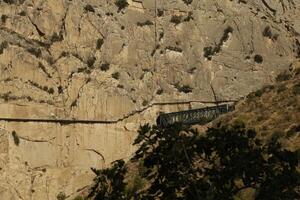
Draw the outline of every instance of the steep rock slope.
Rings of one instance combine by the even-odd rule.
[[[279,138],[284,148],[294,151],[299,150],[300,146],[300,136],[299,138],[300,129],[300,62],[297,62],[290,66],[290,70],[285,71],[278,76],[275,84],[264,86],[263,88],[248,95],[245,100],[238,103],[235,111],[219,119],[214,123],[220,123],[226,124],[244,122],[249,127],[254,128],[260,135],[258,136],[267,141],[273,138]]]
[[[234,101],[261,87],[274,81],[275,77],[295,60],[300,57],[300,23],[297,15],[300,11],[300,0],[284,0],[276,2],[269,0],[227,0],[223,1],[211,0],[174,1],[152,0],[128,0],[128,4],[115,4],[116,1],[92,0],[1,0],[0,5],[0,116],[1,120],[0,179],[0,197],[7,199],[55,199],[58,192],[64,191],[69,195],[89,184],[92,177],[89,167],[106,166],[115,159],[128,157],[134,149],[131,145],[138,123],[155,119],[158,112],[165,111],[173,111],[203,106],[218,101]],[[67,124],[59,121],[61,119],[87,120],[87,122]],[[21,119],[43,119],[43,122],[9,121],[16,118]],[[97,120],[94,124],[86,123]]]

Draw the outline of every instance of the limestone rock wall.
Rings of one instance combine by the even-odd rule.
[[[140,123],[153,122],[159,112],[174,111],[205,106],[218,101],[231,101],[236,100],[266,84],[272,83],[279,72],[289,68],[290,63],[300,58],[300,0],[222,0],[129,0],[125,8],[119,9],[113,0],[0,0],[0,195],[0,199],[55,199],[60,190],[70,195],[90,184],[93,176],[90,171],[89,167],[106,167],[114,159],[128,158],[135,149],[131,145]],[[60,119],[96,121],[100,123],[77,123],[67,124],[50,121]],[[15,122],[8,119],[42,119],[47,121],[41,122]]]

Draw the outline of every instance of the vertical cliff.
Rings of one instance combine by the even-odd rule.
[[[68,196],[90,184],[92,177],[89,167],[104,167],[116,159],[129,157],[134,149],[131,145],[140,123],[154,121],[158,112],[174,111],[210,105],[218,101],[234,101],[263,86],[272,82],[281,71],[288,69],[291,63],[300,58],[300,0],[282,0],[277,2],[269,0],[171,0],[43,0],[1,0],[0,5],[0,173],[0,199],[55,199],[57,194],[64,190]],[[76,120],[72,122],[64,120]]]

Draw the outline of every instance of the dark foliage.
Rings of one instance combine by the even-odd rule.
[[[57,200],[65,200],[67,197],[65,193],[61,192],[56,196]]]
[[[90,57],[90,59],[89,57],[87,61],[87,65],[89,68],[93,68],[94,66],[94,62],[95,64],[96,58],[94,57]]]
[[[26,12],[24,11],[22,11],[18,14],[21,16],[26,16]]]
[[[88,197],[93,199],[96,200],[119,200],[128,199],[125,194],[125,188],[126,184],[124,182],[124,177],[127,170],[125,166],[125,162],[122,160],[118,160],[114,162],[112,167],[108,169],[99,170],[92,168],[92,171],[97,175],[95,179],[94,180],[95,183],[91,190],[91,191]]]
[[[204,54],[203,53],[204,57],[205,57],[209,60],[211,60],[213,55],[215,54],[214,49],[213,47],[209,46],[210,47],[205,47],[203,48]]]
[[[184,3],[188,5],[192,3],[194,1],[192,0],[183,0]]]
[[[62,86],[58,86],[58,90],[57,88],[59,94],[62,94],[63,92],[63,87]]]
[[[12,131],[12,135],[15,145],[19,146],[18,145],[20,144],[20,140],[16,132],[17,131]]]
[[[63,35],[61,34],[57,34],[56,32],[54,33],[53,34],[50,39],[50,40],[52,43],[60,41],[64,40],[63,39]]]
[[[169,46],[165,48],[171,51],[175,51],[180,53],[184,52],[183,51],[181,48],[172,46]]]
[[[148,170],[145,176],[152,184],[143,195],[149,199],[156,197],[163,199],[231,199],[244,189],[251,188],[256,190],[256,199],[295,199],[300,197],[295,189],[300,182],[299,175],[296,170],[298,163],[298,159],[296,153],[281,149],[280,144],[274,140],[264,146],[260,140],[256,138],[256,132],[252,130],[247,130],[242,124],[231,127],[210,128],[205,136],[201,136],[195,131],[181,126],[177,124],[167,129],[152,128],[148,125],[141,127],[138,138],[135,140],[135,144],[140,144],[140,147],[136,153],[135,159],[143,159],[144,165]]]
[[[8,4],[14,4],[18,2],[15,0],[4,0],[2,1]]]
[[[170,20],[170,22],[175,24],[176,25],[180,24],[182,19],[182,16],[174,15],[173,15]]]
[[[154,25],[152,24],[154,23],[149,20],[147,20],[143,22],[137,22],[137,26],[142,26],[140,27],[147,26]]]
[[[118,8],[118,12],[119,12],[124,9],[129,5],[127,2],[127,0],[116,0],[115,3],[115,4]]]
[[[279,35],[277,34],[273,34],[271,29],[270,26],[266,26],[268,27],[265,27],[264,31],[262,32],[263,36],[273,40],[277,40],[277,39]]]
[[[106,71],[109,70],[110,64],[108,63],[103,63],[100,67],[100,68],[102,71]]]
[[[101,38],[97,40],[96,47],[97,51],[98,49],[99,51],[104,43],[104,40]]]
[[[156,92],[157,95],[160,95],[164,92],[163,89],[158,89]]]
[[[19,4],[20,5],[24,3],[26,1],[24,0],[4,0],[2,1],[8,4]]]
[[[41,49],[37,48],[35,48],[31,47],[33,48],[28,48],[27,51],[31,54],[37,57],[38,58],[42,56],[42,52]]]
[[[164,15],[164,11],[160,9],[157,10],[157,15],[158,17],[162,17]]]
[[[295,42],[295,50],[294,50],[296,54],[296,58],[300,58],[300,44],[299,40],[296,39]]]
[[[177,90],[182,93],[191,93],[193,90],[193,88],[188,85],[179,85],[179,83],[175,83],[175,85],[174,85]]]
[[[184,20],[185,22],[189,22],[189,21],[194,19],[192,15],[194,14],[192,12],[188,12],[188,14],[186,18]]]
[[[220,39],[219,43],[214,47],[210,46],[206,47],[203,48],[204,53],[204,57],[208,59],[209,60],[211,60],[214,55],[220,52],[223,45],[229,38],[230,34],[233,33],[234,30],[233,29],[231,26],[228,26],[224,31],[224,32],[221,38]]]
[[[272,38],[272,32],[270,27],[268,25],[264,30],[262,34],[263,34],[264,37]]]
[[[87,4],[84,9],[86,12],[95,12],[95,11],[92,5],[88,4]]]
[[[4,23],[5,23],[8,17],[7,15],[1,15],[1,22]]]
[[[112,78],[116,79],[117,81],[120,77],[120,73],[118,72],[116,72],[112,74]]]
[[[6,49],[8,47],[8,43],[9,42],[5,41],[1,43],[0,46],[0,54],[2,54],[5,48]]]
[[[231,200],[246,190],[251,189],[255,191],[252,197],[258,200],[272,199],[300,199],[299,190],[295,189],[300,185],[300,176],[296,169],[298,165],[299,159],[296,152],[292,152],[281,148],[280,144],[275,138],[266,143],[257,138],[255,130],[246,129],[243,123],[236,123],[236,125],[230,126],[219,126],[215,128],[210,128],[205,135],[200,135],[196,130],[177,124],[164,129],[155,126],[145,125],[140,128],[134,144],[140,146],[132,161],[143,163],[144,171],[141,175],[148,180],[149,186],[133,194],[136,196],[126,196],[125,190],[124,175],[127,172],[123,161],[117,161],[110,169],[100,170],[92,169],[97,175],[93,189],[89,197],[97,197],[94,199],[143,199],[148,200],[161,199],[218,200]]]
[[[254,60],[256,63],[261,64],[263,61],[263,57],[260,55],[258,54],[254,56]]]

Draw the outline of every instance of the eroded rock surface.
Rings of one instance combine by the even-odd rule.
[[[1,0],[0,5],[0,78],[0,144],[0,197],[7,199],[55,199],[59,191],[65,191],[68,196],[89,185],[92,177],[89,167],[104,167],[116,159],[129,157],[134,149],[131,145],[140,122],[154,121],[158,112],[173,111],[205,106],[216,101],[234,101],[266,84],[272,83],[277,75],[283,70],[288,69],[291,63],[300,58],[300,0],[283,0],[279,1],[265,0],[175,0],[171,1],[157,0],[128,0],[128,5],[123,8],[117,8],[115,1],[95,0]],[[49,122],[11,122],[6,119],[69,119],[100,122],[91,124],[86,123],[68,124]]]

